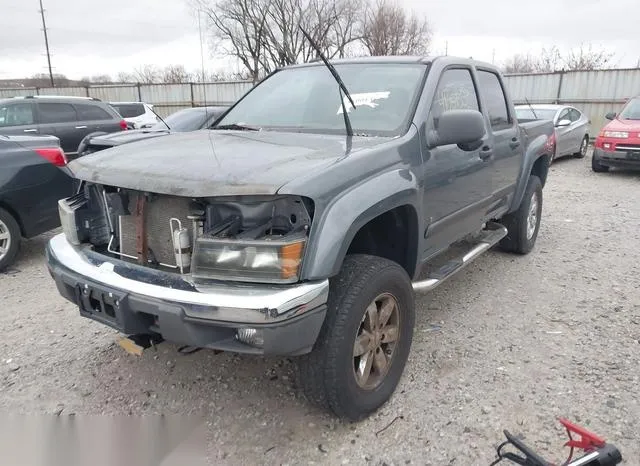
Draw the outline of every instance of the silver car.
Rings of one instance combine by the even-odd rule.
[[[518,105],[515,107],[517,120],[523,122],[535,120],[552,120],[555,127],[556,145],[556,149],[553,159],[569,155],[579,158],[585,157],[589,143],[590,121],[586,115],[574,107],[563,105],[531,104],[533,105]]]

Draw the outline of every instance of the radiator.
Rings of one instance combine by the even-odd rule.
[[[146,219],[145,223],[148,247],[151,252],[149,259],[153,258],[160,263],[176,266],[176,262],[172,240],[170,225],[170,218],[177,218],[182,222],[182,226],[188,229],[191,236],[192,232],[191,220],[188,220],[190,199],[186,198],[172,197],[159,197],[146,202]],[[136,239],[136,215],[119,216],[120,252],[131,256],[137,256]],[[132,195],[129,201],[129,212],[135,213],[137,196]]]

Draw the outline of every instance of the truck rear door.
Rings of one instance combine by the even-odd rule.
[[[493,152],[493,162],[491,170],[491,182],[493,201],[493,206],[508,205],[504,198],[508,200],[515,190],[523,158],[524,149],[516,119],[511,110],[513,107],[509,104],[502,80],[498,74],[493,70],[478,68],[476,72],[480,96],[485,115],[488,117],[491,130],[491,138],[490,142]]]

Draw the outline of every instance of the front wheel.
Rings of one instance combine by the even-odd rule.
[[[307,398],[313,403],[331,411],[339,417],[354,421],[364,418],[379,408],[391,397],[402,375],[411,346],[415,318],[414,295],[410,279],[405,270],[396,263],[383,258],[366,255],[349,255],[345,260],[340,274],[331,280],[327,315],[318,339],[311,353],[302,357],[298,363],[300,384]]]
[[[539,230],[542,211],[542,184],[539,178],[532,174],[529,178],[521,204],[517,211],[506,215],[502,218],[501,222],[508,230],[507,236],[501,240],[500,246],[503,250],[520,254],[527,254],[532,250],[535,244]]]
[[[588,148],[589,140],[589,139],[588,135],[585,135],[582,141],[578,152],[574,154],[574,157],[579,158],[583,158],[586,156]]]

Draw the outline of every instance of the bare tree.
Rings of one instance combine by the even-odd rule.
[[[301,25],[328,58],[343,57],[350,52],[349,47],[361,39],[363,9],[367,0],[196,0],[198,11],[204,11],[209,20],[209,26],[218,49],[229,55],[237,58],[247,70],[254,81],[279,67],[310,60],[316,56],[315,50],[300,31]]]
[[[189,83],[192,77],[191,74],[186,71],[184,65],[169,65],[164,68],[160,73],[160,81],[163,83]]]
[[[108,84],[113,82],[111,77],[107,74],[102,74],[100,75],[96,75],[92,76],[87,79],[83,77],[83,80],[87,80],[91,83],[100,84]]]
[[[271,0],[198,0],[196,4],[198,9],[206,15],[213,37],[218,49],[227,55],[236,57],[248,71],[254,81],[258,80],[262,70],[261,64],[267,26],[267,20]]]
[[[522,73],[532,73],[536,71],[536,60],[529,54],[524,55],[522,54],[516,54],[505,61],[503,68],[505,73],[511,74]]]
[[[566,70],[593,70],[606,68],[610,63],[613,57],[613,54],[605,50],[594,50],[592,44],[582,44],[577,48],[571,50],[564,59],[564,65]]]
[[[135,81],[140,83],[149,84],[156,83],[160,81],[161,74],[159,70],[153,65],[148,64],[139,67],[133,71],[133,76]]]
[[[364,15],[363,42],[368,51],[372,55],[398,55],[421,54],[427,53],[431,40],[431,31],[426,18],[417,16],[415,13],[409,14],[399,5],[391,0],[379,0],[376,4],[368,7]]]
[[[117,75],[116,82],[121,83],[132,83],[136,82],[136,78],[132,73],[126,72],[119,72]]]
[[[543,48],[538,57],[534,57],[530,54],[523,55],[517,54],[505,61],[503,68],[506,73],[512,73],[555,72],[563,70],[575,71],[601,69],[606,67],[610,62],[614,55],[604,50],[594,50],[591,44],[586,45],[582,44],[579,48],[570,50],[567,54],[563,56],[557,47]]]

